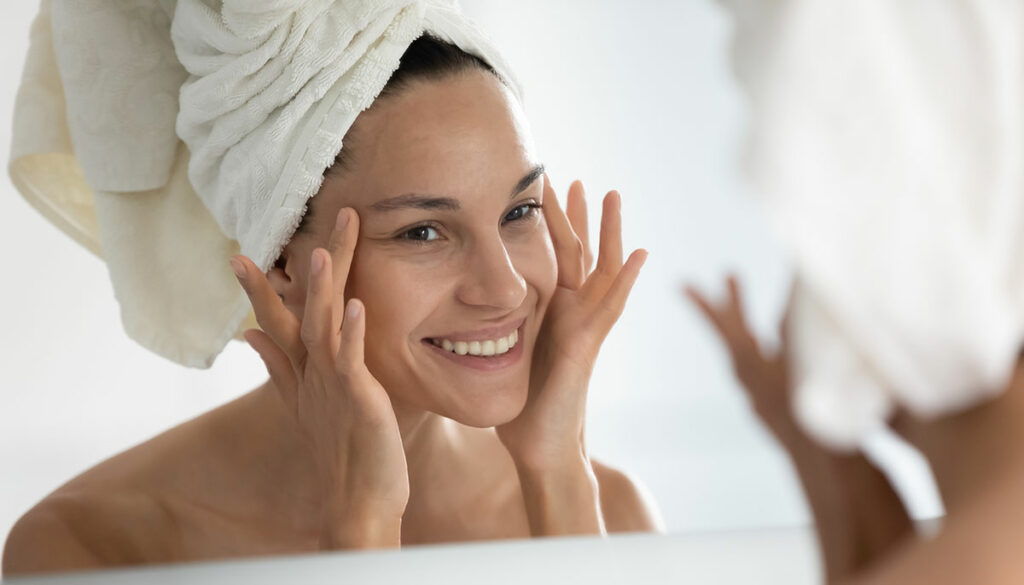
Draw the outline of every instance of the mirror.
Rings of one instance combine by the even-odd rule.
[[[525,109],[538,150],[562,202],[572,179],[583,179],[588,189],[590,226],[600,225],[600,196],[611,188],[621,191],[625,249],[645,248],[651,253],[620,320],[604,343],[589,386],[586,443],[592,457],[635,476],[656,504],[665,529],[669,534],[697,535],[736,530],[807,526],[811,518],[786,455],[754,417],[716,334],[680,291],[685,282],[722,295],[724,274],[732,270],[743,280],[752,329],[771,342],[788,293],[789,267],[742,181],[739,165],[745,118],[744,102],[731,75],[727,52],[731,23],[716,4],[701,2],[518,2],[513,10],[505,3],[479,0],[463,8],[494,39],[525,87]],[[10,312],[2,341],[7,373],[5,403],[0,412],[0,460],[8,479],[0,485],[0,540],[19,517],[46,494],[98,462],[240,396],[267,380],[264,365],[249,345],[232,341],[209,370],[186,369],[152,354],[125,336],[105,265],[42,218],[7,184],[0,202],[0,237],[12,263],[4,293]],[[895,441],[881,438],[872,453],[893,475],[915,517],[932,517],[942,512],[923,461]],[[11,6],[3,23],[7,78],[0,100],[0,111],[11,112],[34,5]],[[3,140],[9,143],[10,123],[2,117]]]

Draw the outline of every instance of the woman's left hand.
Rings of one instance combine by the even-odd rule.
[[[577,181],[569,188],[568,215],[560,207],[549,181],[545,175],[543,211],[554,246],[558,270],[558,284],[548,307],[534,352],[528,401],[522,413],[514,420],[497,428],[498,435],[511,454],[521,474],[548,474],[578,467],[581,462],[591,474],[584,444],[584,424],[587,392],[590,376],[601,345],[622,312],[629,294],[647,255],[645,250],[634,251],[624,263],[621,236],[620,195],[613,190],[604,199],[600,234],[599,253],[595,269],[591,272],[592,256],[589,248],[587,218],[582,184]]]

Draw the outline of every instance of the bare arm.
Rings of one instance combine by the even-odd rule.
[[[888,480],[867,458],[860,454],[847,455],[832,453],[805,435],[796,423],[789,405],[790,384],[787,363],[785,358],[786,336],[783,328],[783,347],[775,353],[766,353],[751,332],[746,322],[738,283],[731,276],[728,281],[729,298],[720,305],[713,304],[693,288],[685,291],[715,328],[729,349],[735,372],[746,391],[758,416],[785,449],[800,480],[814,518],[828,582],[832,583],[856,574],[888,553],[899,543],[914,534],[911,520]]]
[[[895,550],[897,546],[913,535],[913,526],[905,509],[886,477],[862,454],[842,455],[831,453],[807,439],[806,444],[798,446],[790,444],[786,448],[802,485],[814,518],[816,530],[825,563],[827,582],[833,583],[861,572]]]
[[[588,459],[582,455],[578,458],[569,459],[564,465],[541,468],[529,467],[516,463],[529,524],[533,536],[549,536],[579,534],[606,534],[606,528],[600,505],[597,480]]]

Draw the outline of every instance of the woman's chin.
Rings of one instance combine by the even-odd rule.
[[[515,419],[522,411],[526,404],[527,392],[524,391],[506,395],[493,395],[480,400],[475,400],[468,404],[462,404],[447,413],[438,413],[464,425],[477,428],[488,428],[502,425]]]

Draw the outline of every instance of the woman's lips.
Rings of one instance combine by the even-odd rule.
[[[482,371],[496,371],[506,368],[515,364],[522,358],[524,342],[523,337],[523,323],[514,330],[518,336],[517,342],[505,353],[490,356],[462,355],[445,349],[437,344],[434,340],[424,339],[423,344],[427,346],[428,350],[451,362],[474,369]]]

